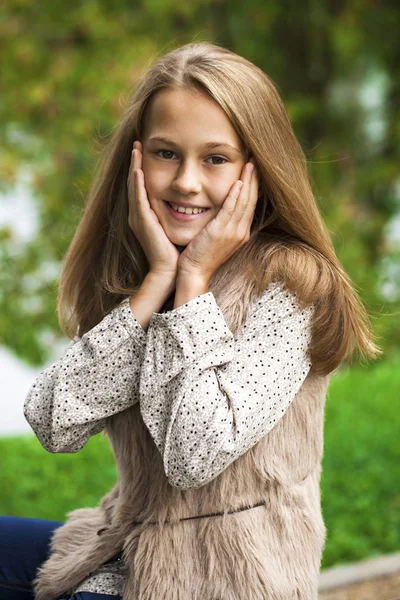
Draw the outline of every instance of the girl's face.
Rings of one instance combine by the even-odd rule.
[[[143,147],[143,160],[142,165],[149,202],[170,241],[176,245],[185,246],[216,216],[227,196],[233,183],[239,178],[246,159],[244,146],[222,108],[210,97],[204,93],[168,88],[160,91],[152,98],[146,112],[146,118],[142,141]],[[201,214],[184,219],[176,218],[168,205],[168,202],[195,208],[208,208]]]

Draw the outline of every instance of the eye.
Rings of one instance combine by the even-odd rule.
[[[226,164],[224,163],[228,160],[221,156],[211,156],[210,159],[215,159],[225,161],[223,162],[213,163],[211,164],[217,165]]]
[[[155,154],[158,155],[161,153],[168,154],[174,154],[173,152],[169,150],[162,149],[157,151],[156,150]],[[163,158],[167,160],[169,160],[170,157],[162,156],[160,157]]]
[[[165,160],[172,160],[172,155],[176,154],[172,151],[164,149],[161,149],[156,151],[155,150],[154,154]],[[215,155],[210,157],[206,160],[210,160],[224,161],[222,162],[216,162],[210,163],[215,166],[224,164],[229,161],[225,157]]]

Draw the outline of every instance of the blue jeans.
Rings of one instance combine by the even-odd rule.
[[[54,530],[63,524],[62,522],[31,518],[7,516],[0,516],[0,600],[34,600],[31,584],[38,568],[49,556],[49,541]],[[121,596],[82,592],[73,596],[70,600],[121,600]],[[56,600],[66,600],[66,596]]]

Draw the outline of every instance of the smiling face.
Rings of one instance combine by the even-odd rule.
[[[152,98],[147,109],[142,141],[143,147],[143,158],[142,167],[145,179],[145,184],[151,208],[156,214],[169,240],[176,245],[185,246],[216,216],[235,181],[239,179],[246,159],[244,146],[224,111],[211,97],[204,93],[173,88],[168,88],[160,91]],[[167,202],[198,208],[208,208],[204,213],[188,217],[172,211]]]

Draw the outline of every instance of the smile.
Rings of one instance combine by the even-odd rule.
[[[183,207],[179,207],[179,211],[174,209],[168,201],[164,201],[167,208],[168,213],[172,216],[179,221],[190,221],[199,218],[210,209],[193,209],[194,211],[199,210],[202,212],[192,212],[192,209],[187,209],[183,209]],[[186,212],[188,210],[191,212]],[[173,205],[176,206],[178,205]]]

